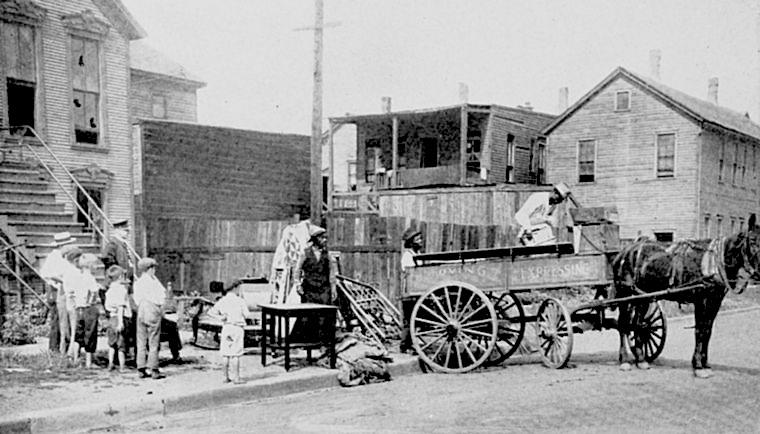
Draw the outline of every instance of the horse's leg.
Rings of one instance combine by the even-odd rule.
[[[629,361],[630,349],[630,343],[628,337],[631,324],[630,315],[631,304],[622,304],[618,306],[619,314],[617,327],[618,329],[620,339],[619,354],[619,363],[620,370],[627,371],[631,369],[631,365]]]
[[[631,330],[638,332],[642,325],[642,322],[648,312],[648,304],[637,303],[632,305]],[[635,339],[631,349],[636,366],[640,369],[644,370],[649,369],[649,365],[644,358],[644,351],[642,347],[643,343],[639,340]],[[640,336],[640,333],[634,333],[635,335]]]
[[[705,300],[705,305],[704,328],[702,336],[703,341],[700,355],[701,357],[701,365],[703,370],[710,370],[711,368],[708,362],[709,346],[709,342],[711,338],[714,322],[717,316],[725,294],[722,288],[714,288]]]
[[[711,373],[704,365],[710,330],[708,328],[708,323],[707,319],[709,315],[708,307],[710,296],[706,297],[695,297],[694,304],[695,332],[695,346],[692,358],[692,366],[695,377],[700,378],[709,378]]]

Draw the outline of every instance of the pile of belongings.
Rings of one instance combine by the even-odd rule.
[[[391,379],[388,364],[393,361],[389,356],[387,349],[372,339],[358,332],[354,331],[337,337],[338,341],[336,345],[337,365],[339,370],[338,379],[341,386],[348,387],[388,381]],[[329,361],[324,357],[317,363],[329,365]]]

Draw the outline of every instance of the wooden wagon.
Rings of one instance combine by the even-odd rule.
[[[607,308],[632,299],[609,299],[607,290],[613,282],[611,262],[620,246],[615,225],[575,226],[576,242],[540,246],[497,248],[424,254],[414,257],[417,266],[408,270],[405,277],[406,297],[416,298],[409,320],[413,347],[424,362],[436,371],[452,373],[467,372],[480,366],[502,363],[517,350],[524,337],[528,324],[535,323],[540,352],[544,365],[553,368],[563,368],[569,360],[573,344],[573,334],[585,331],[616,328],[616,318],[607,312]],[[662,351],[666,335],[666,320],[654,294],[639,301],[649,304],[647,315],[640,319],[633,338],[642,341],[646,360],[653,361]],[[553,296],[551,289],[588,287],[594,297],[569,309]],[[528,314],[521,298],[534,300],[535,314]]]

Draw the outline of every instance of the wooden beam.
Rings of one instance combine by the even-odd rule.
[[[399,184],[397,182],[398,176],[398,143],[399,125],[398,116],[393,116],[392,121],[392,175],[390,187],[395,187]]]
[[[327,206],[328,212],[332,212],[333,208],[334,174],[335,176],[334,163],[335,165],[334,154],[334,125],[332,120],[330,120],[328,132],[329,136],[329,168],[328,191]]]
[[[460,180],[459,184],[462,185],[466,182],[466,164],[467,158],[466,154],[468,125],[467,124],[467,104],[462,104],[460,111]]]

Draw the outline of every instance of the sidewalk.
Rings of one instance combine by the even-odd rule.
[[[122,374],[99,367],[85,373],[87,378],[73,380],[63,378],[33,386],[29,385],[5,387],[0,392],[0,432],[58,432],[85,431],[95,428],[103,428],[145,417],[177,413],[249,400],[260,399],[338,386],[337,371],[306,364],[305,356],[293,358],[290,371],[284,371],[283,358],[267,358],[267,366],[262,366],[260,353],[250,352],[241,358],[241,376],[247,383],[240,385],[223,383],[222,361],[217,351],[201,349],[185,343],[181,353],[183,363],[169,364],[169,350],[162,344],[161,370],[167,376],[162,380],[140,379],[134,367]],[[392,353],[391,376],[395,377],[420,372],[417,357],[404,354]],[[0,350],[28,354],[44,352],[48,343],[41,339],[38,344]],[[183,342],[189,337],[183,331]]]

